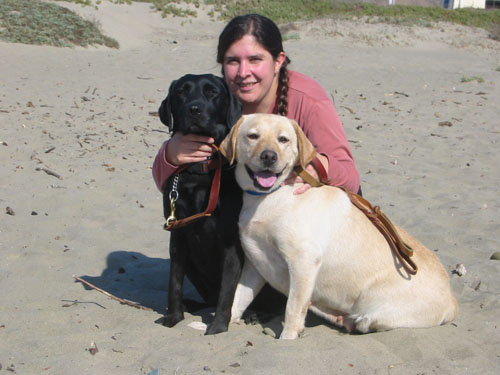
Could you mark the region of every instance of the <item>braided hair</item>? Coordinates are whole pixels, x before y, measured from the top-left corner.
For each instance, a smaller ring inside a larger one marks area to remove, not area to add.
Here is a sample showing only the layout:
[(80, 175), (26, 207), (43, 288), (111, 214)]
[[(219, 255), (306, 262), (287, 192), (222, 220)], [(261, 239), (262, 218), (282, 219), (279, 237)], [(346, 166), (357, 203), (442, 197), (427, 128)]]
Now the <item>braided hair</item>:
[[(217, 49), (217, 62), (223, 65), (224, 57), (226, 52), (234, 42), (239, 40), (246, 35), (251, 35), (276, 59), (281, 52), (284, 52), (281, 33), (279, 29), (275, 23), (267, 17), (257, 14), (249, 14), (233, 18), (226, 26), (220, 34)], [(287, 65), (292, 62), (287, 56), (280, 69), (278, 79), (277, 102), (277, 115), (287, 116), (288, 98), (288, 74)], [(222, 75), (224, 75), (224, 69), (222, 66)]]

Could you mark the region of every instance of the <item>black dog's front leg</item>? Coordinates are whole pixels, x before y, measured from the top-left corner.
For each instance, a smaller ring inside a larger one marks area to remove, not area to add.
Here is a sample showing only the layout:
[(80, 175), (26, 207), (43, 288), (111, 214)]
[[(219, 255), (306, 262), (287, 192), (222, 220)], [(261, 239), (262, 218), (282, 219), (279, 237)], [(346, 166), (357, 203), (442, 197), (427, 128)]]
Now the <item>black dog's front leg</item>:
[(183, 285), (187, 255), (186, 253), (175, 246), (175, 241), (170, 241), (170, 270), (168, 294), (168, 312), (164, 317), (157, 320), (157, 323), (163, 324), (164, 326), (171, 327), (175, 326), (179, 322), (184, 319), (183, 302), (182, 303), (183, 291)]
[(231, 316), (231, 310), (237, 285), (239, 280), (243, 264), (242, 249), (236, 245), (224, 248), (223, 269), (220, 292), (218, 298), (214, 321), (210, 324), (205, 333), (207, 335), (215, 334), (227, 331)]

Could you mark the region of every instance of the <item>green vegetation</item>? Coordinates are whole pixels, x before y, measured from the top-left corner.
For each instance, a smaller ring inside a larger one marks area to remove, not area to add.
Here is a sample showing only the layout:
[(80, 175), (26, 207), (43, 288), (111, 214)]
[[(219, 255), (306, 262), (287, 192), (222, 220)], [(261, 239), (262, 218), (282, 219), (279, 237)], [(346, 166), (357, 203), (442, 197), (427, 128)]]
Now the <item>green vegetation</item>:
[(149, 1), (142, 1), (145, 2), (151, 2), (156, 10), (161, 11), (163, 17), (170, 15), (177, 17), (197, 17), (197, 12), (191, 9), (186, 9), (185, 5), (184, 7), (179, 4), (194, 4), (195, 8), (199, 8), (200, 4), (198, 0), (153, 0)]
[[(226, 21), (237, 15), (248, 13), (259, 13), (269, 17), (279, 24), (302, 20), (321, 18), (341, 18), (345, 19), (362, 18), (369, 22), (380, 22), (402, 24), (429, 24), (433, 22), (447, 22), (486, 29), (490, 31), (496, 27), (500, 27), (500, 10), (488, 10), (464, 8), (464, 9), (449, 10), (439, 7), (403, 6), (405, 5), (383, 6), (366, 3), (345, 3), (332, 0), (205, 0), (204, 3), (212, 6), (222, 20)], [(179, 7), (179, 3), (185, 3), (190, 1), (170, 0), (152, 0), (160, 10), (162, 4)]]
[(477, 81), (479, 83), (483, 83), (485, 79), (479, 76), (468, 77), (464, 75), (461, 80), (462, 83), (466, 83), (474, 81)]
[(405, 5), (383, 6), (366, 3), (345, 3), (328, 0), (311, 0), (307, 1), (299, 0), (247, 0), (221, 1), (213, 0), (219, 7), (222, 17), (226, 20), (238, 14), (249, 12), (257, 12), (265, 15), (280, 23), (284, 23), (302, 19), (310, 19), (324, 17), (342, 18), (346, 19), (355, 18), (362, 18), (368, 21), (404, 24), (419, 24), (438, 21), (457, 23), (463, 25), (486, 28), (500, 23), (500, 10), (490, 11), (475, 9), (465, 9), (449, 10), (438, 7), (404, 6)]
[[(429, 26), (436, 22), (446, 22), (487, 29), (492, 39), (500, 41), (500, 10), (463, 9), (449, 10), (438, 7), (426, 7), (397, 5), (393, 6), (381, 6), (365, 3), (343, 3), (336, 0), (203, 0), (204, 5), (209, 6), (209, 16), (226, 21), (237, 15), (254, 12), (268, 16), (279, 24), (302, 20), (321, 18), (361, 19), (367, 22), (380, 22), (397, 24)], [(57, 46), (101, 44), (112, 47), (117, 47), (117, 43), (101, 34), (96, 25), (88, 21), (84, 21), (71, 11), (52, 3), (44, 3), (39, 0), (0, 0), (0, 38), (8, 41), (32, 44), (49, 44)], [(189, 18), (195, 18), (202, 0), (137, 0), (151, 4), (152, 8), (162, 13), (163, 16), (173, 16)], [(118, 4), (130, 4), (131, 0), (57, 0), (71, 2), (87, 6), (97, 7), (104, 1), (111, 1)]]
[(118, 42), (101, 34), (96, 24), (89, 21), (84, 20), (73, 12), (55, 4), (42, 2), (38, 0), (0, 0), (0, 38), (9, 42), (40, 45), (51, 45), (60, 47), (77, 46), (86, 46), (94, 44), (103, 45), (114, 48), (119, 48)]

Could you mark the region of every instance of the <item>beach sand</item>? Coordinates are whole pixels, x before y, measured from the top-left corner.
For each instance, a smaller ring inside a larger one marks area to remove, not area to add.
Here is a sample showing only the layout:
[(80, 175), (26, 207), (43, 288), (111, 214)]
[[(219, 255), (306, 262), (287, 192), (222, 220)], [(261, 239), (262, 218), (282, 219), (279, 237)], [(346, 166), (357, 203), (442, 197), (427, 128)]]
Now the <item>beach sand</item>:
[[(500, 135), (500, 44), (488, 38), (484, 31), (444, 24), (428, 27), (391, 26), (355, 21), (316, 20), (287, 26), (285, 47), (294, 68), (318, 80), (331, 95), (341, 117), (360, 172), (364, 196), (434, 251), (450, 274), (451, 285), (459, 303), (460, 311), (454, 323), (429, 329), (403, 329), (363, 335), (347, 334), (309, 316), (303, 338), (290, 342), (276, 340), (272, 333), (279, 333), (282, 318), (263, 324), (231, 325), (227, 333), (205, 337), (195, 324), (210, 321), (213, 308), (189, 315), (171, 330), (154, 323), (166, 309), (169, 262), (168, 246), (169, 234), (163, 230), (162, 198), (151, 177), (151, 167), (159, 146), (170, 135), (155, 114), (172, 80), (188, 73), (220, 73), (215, 57), (217, 37), (224, 24), (200, 14), (197, 19), (163, 18), (146, 4), (119, 5), (103, 2), (98, 9), (63, 3), (85, 17), (99, 21), (105, 33), (121, 42), (121, 49), (55, 47), (0, 43), (0, 218), (0, 373), (33, 374), (434, 374), (498, 374), (500, 370), (500, 262), (489, 258), (500, 249), (500, 216), (498, 150)], [(121, 298), (134, 301), (152, 310), (143, 310), (124, 305), (74, 280), (75, 274)], [(468, 271), (462, 277), (452, 272), (459, 263)], [(196, 298), (195, 292), (187, 286), (186, 295)], [(482, 78), (462, 83), (463, 78)]]

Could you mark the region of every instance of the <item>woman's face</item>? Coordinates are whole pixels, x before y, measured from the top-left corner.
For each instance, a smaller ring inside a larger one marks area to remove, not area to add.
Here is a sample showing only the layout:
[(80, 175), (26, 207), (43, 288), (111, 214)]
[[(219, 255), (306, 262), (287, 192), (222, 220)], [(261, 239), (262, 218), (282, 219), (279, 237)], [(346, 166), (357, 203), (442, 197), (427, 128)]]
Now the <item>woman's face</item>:
[(244, 113), (267, 113), (273, 105), (275, 100), (278, 83), (278, 76), (279, 70), (285, 58), (285, 54), (282, 51), (276, 60), (252, 35), (245, 35), (239, 40), (234, 42), (225, 53), (223, 64), (224, 75), (231, 91), (234, 94), (239, 98), (243, 105)]

